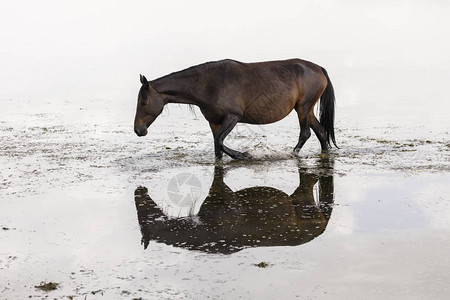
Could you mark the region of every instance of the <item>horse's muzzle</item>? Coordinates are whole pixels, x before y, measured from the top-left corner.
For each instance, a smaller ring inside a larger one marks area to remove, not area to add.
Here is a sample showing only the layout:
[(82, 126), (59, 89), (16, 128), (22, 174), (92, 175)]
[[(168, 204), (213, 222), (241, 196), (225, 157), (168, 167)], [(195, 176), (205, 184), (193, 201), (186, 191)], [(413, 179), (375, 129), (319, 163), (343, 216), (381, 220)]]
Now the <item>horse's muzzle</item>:
[(147, 128), (143, 126), (139, 127), (135, 127), (134, 132), (135, 130), (135, 133), (139, 136), (145, 136), (147, 133)]

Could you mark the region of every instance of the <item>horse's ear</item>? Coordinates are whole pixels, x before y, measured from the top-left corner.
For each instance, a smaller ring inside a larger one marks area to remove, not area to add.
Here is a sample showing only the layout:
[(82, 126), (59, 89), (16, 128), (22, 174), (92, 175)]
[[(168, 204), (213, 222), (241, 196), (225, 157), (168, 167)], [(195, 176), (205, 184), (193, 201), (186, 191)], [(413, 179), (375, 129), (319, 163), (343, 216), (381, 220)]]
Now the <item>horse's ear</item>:
[(148, 87), (149, 85), (148, 81), (145, 76), (141, 75), (140, 76), (140, 81), (144, 87), (145, 86)]

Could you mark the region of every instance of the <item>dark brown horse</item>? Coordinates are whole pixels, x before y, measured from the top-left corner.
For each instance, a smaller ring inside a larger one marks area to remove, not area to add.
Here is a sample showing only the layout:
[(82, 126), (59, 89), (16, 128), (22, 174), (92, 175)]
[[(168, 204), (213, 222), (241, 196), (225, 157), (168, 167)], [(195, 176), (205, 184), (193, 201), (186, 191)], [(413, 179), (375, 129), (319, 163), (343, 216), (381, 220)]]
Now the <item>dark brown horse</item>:
[[(240, 159), (249, 158), (247, 154), (230, 149), (223, 144), (224, 139), (239, 122), (253, 124), (266, 124), (278, 121), (286, 117), (294, 108), (297, 113), (301, 128), (298, 142), (294, 149), (295, 153), (299, 151), (311, 135), (310, 128), (314, 131), (320, 142), (322, 150), (327, 150), (331, 145), (330, 140), (336, 145), (334, 134), (334, 104), (335, 100), (333, 87), (325, 69), (313, 63), (298, 59), (253, 63), (243, 63), (231, 60), (225, 60), (198, 65), (179, 72), (176, 72), (149, 82), (144, 76), (140, 77), (142, 86), (139, 92), (137, 109), (134, 126), (134, 130), (138, 136), (145, 136), (148, 128), (162, 111), (164, 106), (168, 103), (184, 103), (198, 106), (206, 119), (209, 123), (214, 137), (215, 155), (217, 159), (221, 159), (224, 152), (234, 159)], [(320, 123), (313, 112), (313, 108), (320, 98)]]

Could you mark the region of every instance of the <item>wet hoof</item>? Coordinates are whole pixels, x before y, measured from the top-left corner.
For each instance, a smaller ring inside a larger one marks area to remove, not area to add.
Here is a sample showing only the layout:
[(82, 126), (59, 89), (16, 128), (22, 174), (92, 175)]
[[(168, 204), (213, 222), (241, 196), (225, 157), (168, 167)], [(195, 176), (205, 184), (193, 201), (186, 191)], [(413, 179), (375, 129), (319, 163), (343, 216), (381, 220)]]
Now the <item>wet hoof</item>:
[(245, 152), (242, 154), (246, 157), (243, 159), (253, 159), (253, 157), (250, 153), (246, 152)]
[(236, 152), (234, 157), (233, 158), (237, 160), (248, 160), (254, 158), (247, 152), (243, 153), (241, 152)]

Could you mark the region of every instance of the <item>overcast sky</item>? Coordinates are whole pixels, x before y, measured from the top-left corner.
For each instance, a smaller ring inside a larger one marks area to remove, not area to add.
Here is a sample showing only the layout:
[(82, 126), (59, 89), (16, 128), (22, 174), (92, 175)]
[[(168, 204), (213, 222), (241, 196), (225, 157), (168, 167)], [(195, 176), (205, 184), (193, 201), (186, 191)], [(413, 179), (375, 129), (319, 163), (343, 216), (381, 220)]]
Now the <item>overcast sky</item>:
[(151, 79), (206, 61), (230, 58), (248, 62), (299, 57), (318, 63), (328, 70), (343, 103), (351, 104), (366, 94), (369, 87), (376, 97), (386, 95), (385, 86), (396, 95), (397, 86), (404, 90), (409, 88), (412, 79), (416, 87), (421, 83), (421, 93), (428, 95), (450, 79), (450, 20), (450, 2), (446, 1), (292, 1), (105, 1), (39, 1), (2, 1), (0, 5), (0, 99), (78, 99), (107, 98), (117, 101), (135, 101), (139, 80), (139, 72)]

